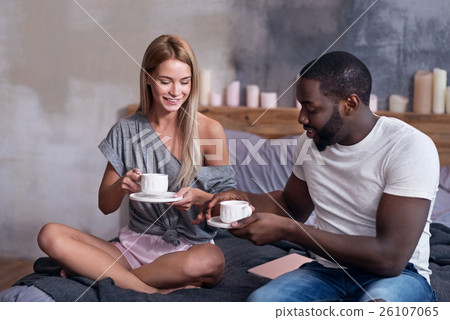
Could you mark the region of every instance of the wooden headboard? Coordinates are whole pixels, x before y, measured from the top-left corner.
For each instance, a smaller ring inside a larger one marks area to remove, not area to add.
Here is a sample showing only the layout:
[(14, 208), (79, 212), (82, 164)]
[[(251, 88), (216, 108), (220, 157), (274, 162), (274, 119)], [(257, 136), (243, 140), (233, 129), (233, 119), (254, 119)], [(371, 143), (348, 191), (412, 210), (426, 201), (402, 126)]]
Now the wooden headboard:
[[(267, 110), (262, 108), (232, 107), (201, 107), (200, 112), (220, 122), (225, 129), (243, 131), (253, 133), (261, 136), (265, 138), (278, 138), (289, 135), (297, 135), (303, 133), (303, 128), (297, 121), (299, 113), (299, 109), (291, 108), (276, 108)], [(440, 162), (441, 166), (450, 166), (450, 114), (430, 114), (422, 115), (411, 113), (393, 113), (385, 111), (378, 111), (377, 114), (381, 115), (394, 117), (404, 121), (415, 127), (429, 136), (434, 142), (439, 152)], [(128, 114), (134, 113), (137, 109), (137, 104), (128, 105)]]

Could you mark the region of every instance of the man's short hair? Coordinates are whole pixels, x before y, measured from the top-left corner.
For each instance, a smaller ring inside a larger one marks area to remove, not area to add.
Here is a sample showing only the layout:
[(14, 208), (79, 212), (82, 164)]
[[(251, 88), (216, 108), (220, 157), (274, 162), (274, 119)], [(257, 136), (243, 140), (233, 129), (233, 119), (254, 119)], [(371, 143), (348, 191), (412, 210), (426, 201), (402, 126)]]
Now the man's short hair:
[(319, 81), (321, 93), (326, 96), (335, 101), (345, 99), (351, 94), (356, 94), (365, 105), (369, 105), (372, 82), (371, 75), (364, 63), (350, 53), (341, 51), (335, 51), (326, 54), (310, 62), (301, 70), (300, 74), (301, 78)]

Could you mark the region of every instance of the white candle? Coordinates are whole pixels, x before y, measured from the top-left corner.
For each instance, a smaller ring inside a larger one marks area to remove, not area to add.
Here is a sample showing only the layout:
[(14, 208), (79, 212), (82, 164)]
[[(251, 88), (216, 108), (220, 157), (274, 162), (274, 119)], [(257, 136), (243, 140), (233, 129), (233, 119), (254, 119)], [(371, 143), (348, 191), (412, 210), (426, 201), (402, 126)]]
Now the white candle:
[(226, 91), (226, 102), (227, 106), (231, 106), (235, 107), (240, 105), (240, 83), (239, 81), (235, 81), (233, 82), (227, 86)]
[(258, 107), (259, 105), (259, 87), (256, 85), (248, 85), (246, 88), (246, 102), (247, 107), (254, 108)]
[(408, 99), (407, 98), (400, 95), (395, 94), (391, 94), (389, 98), (389, 111), (397, 113), (402, 113), (406, 111), (406, 107), (408, 102)]
[(431, 113), (432, 109), (433, 89), (433, 73), (429, 71), (420, 70), (415, 73), (414, 80), (414, 89), (413, 108), (413, 112), (420, 114), (426, 114)]
[(445, 112), (445, 95), (447, 80), (447, 71), (436, 67), (433, 71), (433, 102), (432, 111), (437, 114), (441, 114)]
[(201, 106), (205, 106), (209, 105), (210, 101), (209, 100), (211, 89), (211, 70), (209, 69), (201, 69), (199, 73), (199, 75), (200, 93), (199, 102)]
[(277, 93), (275, 92), (261, 92), (261, 107), (266, 108), (276, 108), (277, 106)]
[(450, 114), (450, 87), (447, 87), (446, 90), (446, 113)]
[(222, 95), (220, 93), (216, 92), (211, 92), (210, 98), (210, 102), (211, 106), (221, 106), (222, 104)]
[(378, 110), (377, 103), (378, 105), (378, 99), (376, 95), (374, 94), (370, 94), (369, 109), (373, 112), (374, 112)]

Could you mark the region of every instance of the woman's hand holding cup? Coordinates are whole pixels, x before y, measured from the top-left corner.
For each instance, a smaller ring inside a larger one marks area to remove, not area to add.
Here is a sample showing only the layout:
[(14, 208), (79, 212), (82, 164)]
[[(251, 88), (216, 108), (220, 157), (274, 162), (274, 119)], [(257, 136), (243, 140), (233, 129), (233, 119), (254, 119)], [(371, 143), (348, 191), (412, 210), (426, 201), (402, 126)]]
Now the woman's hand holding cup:
[(141, 177), (141, 172), (139, 169), (133, 168), (135, 169), (130, 170), (123, 176), (118, 180), (120, 188), (124, 194), (129, 194), (141, 191), (141, 187), (138, 183)]

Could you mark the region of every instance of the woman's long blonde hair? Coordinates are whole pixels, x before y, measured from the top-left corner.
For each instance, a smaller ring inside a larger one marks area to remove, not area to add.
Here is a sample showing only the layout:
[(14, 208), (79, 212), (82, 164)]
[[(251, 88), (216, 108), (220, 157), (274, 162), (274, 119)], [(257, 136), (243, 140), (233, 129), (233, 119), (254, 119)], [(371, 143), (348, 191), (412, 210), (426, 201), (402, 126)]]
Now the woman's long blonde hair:
[(140, 76), (140, 105), (138, 111), (145, 115), (151, 110), (153, 99), (150, 88), (147, 83), (147, 78), (159, 64), (169, 59), (174, 58), (183, 62), (190, 66), (191, 70), (191, 90), (188, 98), (183, 104), (178, 112), (178, 121), (180, 125), (182, 133), (182, 141), (181, 168), (175, 181), (171, 187), (172, 189), (181, 183), (181, 187), (188, 186), (195, 177), (199, 170), (202, 164), (202, 157), (200, 148), (198, 132), (197, 113), (199, 97), (198, 71), (196, 59), (193, 50), (184, 39), (174, 35), (162, 35), (154, 40), (148, 47), (144, 55)]

